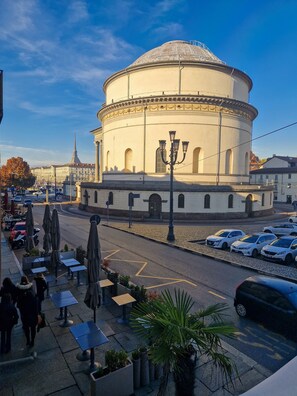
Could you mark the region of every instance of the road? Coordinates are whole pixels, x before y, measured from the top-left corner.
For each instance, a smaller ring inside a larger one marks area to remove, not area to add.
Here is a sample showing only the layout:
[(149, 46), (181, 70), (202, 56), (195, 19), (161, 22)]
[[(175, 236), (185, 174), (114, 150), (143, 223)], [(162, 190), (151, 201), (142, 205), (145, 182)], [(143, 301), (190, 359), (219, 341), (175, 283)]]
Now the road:
[[(219, 302), (226, 303), (229, 307), (228, 313), (230, 319), (238, 329), (238, 337), (227, 342), (273, 372), (281, 367), (295, 356), (297, 344), (279, 334), (275, 333), (252, 321), (238, 318), (233, 307), (233, 299), (236, 286), (247, 277), (256, 274), (252, 271), (236, 267), (205, 257), (199, 256), (161, 244), (160, 244), (100, 225), (98, 228), (101, 245), (102, 257), (110, 259), (110, 267), (121, 274), (131, 276), (131, 281), (139, 285), (144, 285), (147, 289), (156, 290), (160, 293), (165, 287), (172, 290), (177, 287), (187, 291), (195, 301), (194, 310)], [(81, 246), (86, 249), (90, 224), (89, 217), (59, 211), (59, 217), (61, 232), (61, 249), (66, 242), (70, 248)], [(35, 206), (33, 211), (35, 223), (41, 227), (40, 237), (40, 247), (42, 247), (42, 222), (44, 207)]]

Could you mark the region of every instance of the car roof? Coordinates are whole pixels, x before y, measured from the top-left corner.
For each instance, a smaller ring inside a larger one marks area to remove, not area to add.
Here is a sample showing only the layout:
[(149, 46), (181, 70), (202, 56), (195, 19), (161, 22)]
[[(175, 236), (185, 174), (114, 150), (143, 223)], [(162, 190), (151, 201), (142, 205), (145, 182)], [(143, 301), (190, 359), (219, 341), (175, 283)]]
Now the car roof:
[(216, 232), (224, 231), (226, 232), (241, 231), (242, 233), (242, 230), (238, 229), (221, 229)]
[(297, 238), (296, 234), (295, 236), (291, 235), (286, 235), (288, 236), (283, 236), (278, 239), (289, 239), (290, 240), (297, 239)]
[(24, 225), (27, 223), (25, 222), (16, 222), (15, 225)]
[(264, 285), (271, 287), (275, 289), (284, 294), (288, 294), (293, 292), (297, 292), (297, 284), (283, 279), (266, 276), (259, 275), (257, 276), (253, 276), (246, 279), (245, 281), (247, 281)]

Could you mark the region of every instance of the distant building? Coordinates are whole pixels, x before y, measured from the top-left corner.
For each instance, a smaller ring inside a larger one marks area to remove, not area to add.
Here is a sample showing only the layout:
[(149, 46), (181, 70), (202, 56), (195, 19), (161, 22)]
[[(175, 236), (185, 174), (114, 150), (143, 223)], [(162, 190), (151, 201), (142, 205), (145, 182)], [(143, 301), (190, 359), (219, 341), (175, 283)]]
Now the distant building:
[(52, 186), (57, 185), (61, 185), (66, 182), (70, 183), (74, 185), (76, 182), (89, 181), (89, 182), (94, 181), (95, 169), (95, 164), (81, 163), (81, 162), (78, 156), (76, 146), (76, 139), (75, 137), (73, 154), (70, 162), (62, 165), (52, 165), (40, 167), (35, 167), (31, 168), (31, 172), (36, 178), (36, 184), (40, 186), (50, 185)]
[(297, 200), (297, 157), (279, 156), (274, 154), (274, 155), (266, 160), (259, 169), (250, 172), (251, 183), (260, 185), (261, 186), (273, 186), (273, 200), (279, 202), (291, 203)]
[[(108, 201), (109, 213), (113, 215), (128, 215), (128, 197), (131, 192), (139, 196), (134, 200), (133, 215), (142, 218), (164, 219), (169, 217), (170, 205), (169, 189), (170, 173), (162, 160), (160, 142), (167, 141), (164, 157), (168, 160), (170, 153), (169, 131), (176, 130), (176, 139), (189, 142), (186, 158), (182, 164), (174, 166), (174, 217), (178, 219), (246, 217), (272, 213), (272, 187), (263, 185), (259, 187), (250, 184), (250, 159), (252, 126), (258, 112), (249, 102), (252, 81), (246, 73), (227, 65), (212, 53), (202, 42), (171, 41), (149, 51), (138, 58), (129, 66), (108, 77), (103, 86), (106, 97), (106, 101), (99, 110), (97, 116), (103, 126), (92, 131), (95, 144), (95, 183), (81, 183), (80, 199), (83, 209), (91, 211), (104, 212)], [(182, 157), (182, 151), (180, 147), (178, 162)]]

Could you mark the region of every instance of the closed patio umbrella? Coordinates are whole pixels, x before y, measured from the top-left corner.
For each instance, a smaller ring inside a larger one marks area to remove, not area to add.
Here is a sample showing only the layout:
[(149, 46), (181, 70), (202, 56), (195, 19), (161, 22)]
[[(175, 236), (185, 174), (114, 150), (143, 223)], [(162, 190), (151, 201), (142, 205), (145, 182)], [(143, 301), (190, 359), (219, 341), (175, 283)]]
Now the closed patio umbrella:
[(26, 222), (25, 220), (26, 226), (26, 232), (25, 249), (28, 253), (29, 252), (35, 247), (33, 235), (34, 235), (34, 223), (32, 209), (32, 205), (29, 204), (28, 207), (26, 215)]
[(94, 311), (94, 323), (96, 323), (96, 308), (100, 306), (101, 300), (101, 289), (99, 284), (100, 276), (101, 254), (100, 242), (99, 240), (97, 226), (100, 221), (100, 217), (97, 215), (91, 217), (90, 222), (91, 222), (89, 235), (87, 249), (88, 271), (88, 285), (84, 301), (86, 305)]
[(50, 231), (52, 247), (51, 260), (51, 264), (55, 269), (55, 275), (57, 279), (58, 266), (60, 261), (59, 251), (60, 247), (60, 229), (59, 224), (58, 213), (56, 209), (53, 209), (52, 216)]
[(51, 227), (51, 217), (50, 208), (48, 204), (45, 207), (44, 217), (43, 218), (43, 222), (42, 226), (44, 230), (43, 244), (43, 248), (46, 256), (48, 254), (51, 248), (51, 233), (50, 235)]

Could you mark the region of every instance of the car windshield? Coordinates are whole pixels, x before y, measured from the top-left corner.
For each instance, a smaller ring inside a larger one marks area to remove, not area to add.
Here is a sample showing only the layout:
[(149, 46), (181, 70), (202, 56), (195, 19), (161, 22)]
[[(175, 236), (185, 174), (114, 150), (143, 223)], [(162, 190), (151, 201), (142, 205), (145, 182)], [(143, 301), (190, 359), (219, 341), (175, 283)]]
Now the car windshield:
[(214, 234), (215, 236), (226, 237), (229, 235), (229, 231), (221, 230), (219, 231)]
[(278, 239), (272, 242), (271, 245), (277, 247), (287, 248), (290, 247), (291, 243), (292, 243), (292, 239), (289, 239), (285, 238), (283, 239)]
[(245, 236), (241, 238), (240, 237), (240, 241), (248, 243), (254, 243), (258, 240), (259, 236), (255, 235), (247, 235)]

